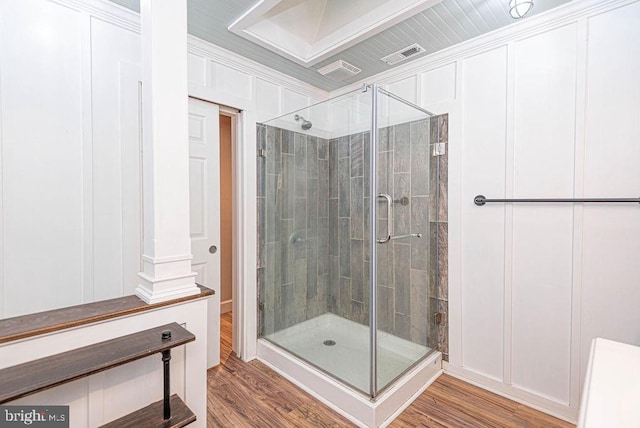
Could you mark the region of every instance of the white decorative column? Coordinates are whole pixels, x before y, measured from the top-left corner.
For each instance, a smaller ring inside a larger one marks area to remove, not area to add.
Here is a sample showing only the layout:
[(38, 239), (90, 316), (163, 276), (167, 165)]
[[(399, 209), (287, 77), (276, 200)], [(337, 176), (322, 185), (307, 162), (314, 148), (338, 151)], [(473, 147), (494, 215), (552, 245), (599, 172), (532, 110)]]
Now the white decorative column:
[(142, 90), (144, 240), (143, 257), (143, 272), (139, 273), (141, 281), (135, 293), (147, 303), (154, 303), (200, 293), (194, 281), (196, 273), (191, 271), (189, 183), (188, 124), (187, 33), (187, 0), (141, 0), (142, 58), (143, 83)]

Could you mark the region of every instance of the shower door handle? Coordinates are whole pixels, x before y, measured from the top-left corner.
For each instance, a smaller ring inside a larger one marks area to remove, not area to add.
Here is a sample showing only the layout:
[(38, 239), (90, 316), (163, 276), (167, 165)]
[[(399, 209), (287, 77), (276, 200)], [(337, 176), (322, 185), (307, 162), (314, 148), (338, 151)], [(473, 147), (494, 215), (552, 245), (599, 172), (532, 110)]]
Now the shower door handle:
[(382, 193), (378, 194), (378, 198), (381, 198), (385, 200), (387, 205), (387, 233), (383, 239), (377, 239), (377, 243), (384, 244), (388, 243), (391, 239), (392, 235), (392, 229), (391, 231), (393, 221), (392, 216), (392, 205), (393, 201), (390, 195)]

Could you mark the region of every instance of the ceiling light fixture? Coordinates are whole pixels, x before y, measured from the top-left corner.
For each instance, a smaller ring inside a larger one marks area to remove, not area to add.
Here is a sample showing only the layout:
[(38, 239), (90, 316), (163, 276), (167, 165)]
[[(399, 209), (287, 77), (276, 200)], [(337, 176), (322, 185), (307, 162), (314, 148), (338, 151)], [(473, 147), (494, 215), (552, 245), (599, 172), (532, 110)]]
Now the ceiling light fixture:
[(533, 7), (533, 0), (510, 0), (509, 5), (509, 12), (512, 18), (516, 19), (520, 19), (527, 15)]

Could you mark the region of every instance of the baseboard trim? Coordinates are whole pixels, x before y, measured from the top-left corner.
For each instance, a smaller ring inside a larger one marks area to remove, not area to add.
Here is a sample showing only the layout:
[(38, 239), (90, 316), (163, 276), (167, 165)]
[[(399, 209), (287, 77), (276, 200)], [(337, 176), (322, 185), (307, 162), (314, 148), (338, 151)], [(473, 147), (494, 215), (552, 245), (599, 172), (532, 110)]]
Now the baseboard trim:
[(561, 404), (516, 387), (512, 385), (508, 385), (496, 380), (470, 370), (444, 363), (444, 373), (451, 376), (501, 396), (517, 402), (552, 416), (574, 424), (577, 424), (578, 409), (570, 406)]
[(221, 314), (232, 312), (232, 300), (227, 300), (220, 303), (220, 310)]

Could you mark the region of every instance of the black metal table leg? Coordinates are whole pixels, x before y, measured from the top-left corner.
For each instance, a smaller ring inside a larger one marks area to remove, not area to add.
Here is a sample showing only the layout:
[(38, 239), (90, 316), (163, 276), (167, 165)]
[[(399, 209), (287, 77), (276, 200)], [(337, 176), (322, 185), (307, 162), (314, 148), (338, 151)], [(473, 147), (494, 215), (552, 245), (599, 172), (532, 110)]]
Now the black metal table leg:
[(167, 420), (171, 418), (170, 399), (170, 369), (171, 349), (162, 352), (162, 356), (164, 377), (164, 402), (163, 407), (164, 415), (164, 419)]

